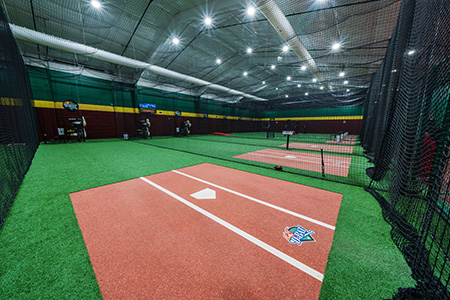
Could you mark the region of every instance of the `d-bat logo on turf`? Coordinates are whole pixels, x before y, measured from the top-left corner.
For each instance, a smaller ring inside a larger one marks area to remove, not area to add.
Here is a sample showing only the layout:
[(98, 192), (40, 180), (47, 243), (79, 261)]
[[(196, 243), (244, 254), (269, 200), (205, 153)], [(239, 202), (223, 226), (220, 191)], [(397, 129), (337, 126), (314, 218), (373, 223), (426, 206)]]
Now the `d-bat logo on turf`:
[(313, 242), (315, 241), (313, 237), (310, 235), (314, 234), (314, 231), (308, 230), (299, 225), (298, 225), (294, 227), (289, 227), (289, 226), (284, 229), (283, 236), (292, 244), (296, 244), (300, 246), (303, 242)]

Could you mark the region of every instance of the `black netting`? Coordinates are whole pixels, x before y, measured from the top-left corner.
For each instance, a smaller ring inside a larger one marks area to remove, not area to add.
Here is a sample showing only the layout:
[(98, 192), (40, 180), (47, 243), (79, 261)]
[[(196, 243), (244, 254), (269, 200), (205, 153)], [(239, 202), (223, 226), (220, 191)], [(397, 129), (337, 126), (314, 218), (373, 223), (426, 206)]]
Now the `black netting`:
[(414, 1), (403, 1), (397, 25), (382, 66), (373, 79), (366, 101), (361, 139), (367, 155), (374, 161), (375, 167), (367, 169), (367, 173), (372, 179), (370, 190), (380, 202), (384, 210), (384, 216), (392, 225), (392, 235), (393, 239), (405, 256), (417, 281), (416, 289), (399, 289), (398, 298), (407, 299), (450, 299), (449, 285), (450, 266), (449, 257), (450, 237), (449, 222), (450, 200), (449, 187), (450, 171), (449, 167), (450, 141), (450, 109), (448, 105), (450, 96), (450, 56), (449, 52), (450, 40), (450, 1), (446, 0)]
[(18, 48), (10, 30), (8, 23), (1, 8), (0, 9), (0, 120), (0, 227), (2, 226), (9, 209), (19, 188), (23, 178), (29, 167), (35, 152), (38, 146), (38, 140), (34, 108), (32, 106), (32, 95), (28, 75)]

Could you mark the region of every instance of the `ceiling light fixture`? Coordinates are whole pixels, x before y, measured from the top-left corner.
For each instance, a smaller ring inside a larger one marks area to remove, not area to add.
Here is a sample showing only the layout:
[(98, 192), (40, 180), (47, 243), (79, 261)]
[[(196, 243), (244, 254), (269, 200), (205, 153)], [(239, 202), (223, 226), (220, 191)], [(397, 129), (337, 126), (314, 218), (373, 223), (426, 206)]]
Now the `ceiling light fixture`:
[(416, 51), (415, 50), (411, 50), (407, 52), (407, 55), (411, 56), (411, 55), (415, 54)]
[(276, 66), (275, 65), (271, 65), (271, 68), (272, 70), (276, 68)]
[(217, 64), (221, 64), (222, 63), (221, 59), (217, 59), (216, 62)]
[(300, 88), (301, 86), (301, 84), (297, 84), (297, 87)]
[(102, 7), (101, 3), (97, 0), (92, 0), (91, 3), (91, 4), (94, 8), (98, 9)]
[(288, 52), (289, 51), (289, 47), (286, 45), (284, 45), (282, 49), (283, 52)]
[(175, 37), (172, 39), (172, 43), (176, 45), (179, 45), (180, 43), (180, 42), (179, 38)]
[(207, 26), (211, 26), (212, 24), (212, 18), (210, 17), (205, 17), (204, 22), (205, 25)]
[(335, 42), (332, 46), (332, 50), (336, 50), (335, 51), (340, 49), (341, 48), (341, 44), (336, 42), (336, 44)]
[(286, 98), (288, 98), (290, 96), (286, 94), (285, 97)]
[(347, 80), (345, 81), (344, 82), (345, 85), (349, 83)]
[(307, 92), (306, 91), (305, 96), (308, 96), (310, 94)]
[(287, 79), (289, 81), (292, 79), (291, 76), (287, 76), (286, 80)]
[(253, 6), (249, 6), (247, 9), (247, 15), (252, 16), (250, 17), (254, 16), (256, 11), (254, 7)]
[(313, 82), (317, 82), (317, 79), (315, 78), (312, 79)]
[(243, 76), (248, 76), (248, 72), (245, 71), (243, 74)]
[(264, 81), (262, 81), (262, 84), (266, 84), (266, 82)]
[(348, 92), (351, 90), (349, 89), (345, 90)]
[(276, 88), (277, 91), (279, 88)]
[(250, 54), (251, 52), (252, 54), (253, 50), (251, 47), (248, 47), (246, 51), (246, 52)]
[(321, 85), (320, 90), (323, 90), (325, 88), (322, 86)]
[(305, 71), (306, 70), (306, 66), (302, 66), (301, 69), (303, 71)]
[(345, 76), (345, 72), (340, 72), (339, 75), (340, 77), (344, 77)]

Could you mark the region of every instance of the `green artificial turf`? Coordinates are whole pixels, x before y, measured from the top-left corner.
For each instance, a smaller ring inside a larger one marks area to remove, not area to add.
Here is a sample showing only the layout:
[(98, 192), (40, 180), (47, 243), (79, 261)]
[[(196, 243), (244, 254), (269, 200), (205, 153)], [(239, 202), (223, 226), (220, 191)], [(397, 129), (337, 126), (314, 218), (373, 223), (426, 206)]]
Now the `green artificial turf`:
[(153, 147), (151, 143), (185, 143), (190, 147), (205, 147), (210, 150), (221, 145), (217, 143), (204, 141), (196, 146), (188, 139), (165, 138), (145, 141), (148, 145), (127, 141), (116, 140), (61, 144), (41, 144), (0, 233), (0, 299), (102, 299), (70, 200), (69, 193), (105, 185), (147, 175), (207, 162), (307, 185), (344, 194), (320, 299), (380, 299), (391, 298), (399, 287), (412, 287), (414, 283), (410, 276), (410, 270), (390, 237), (390, 228), (382, 217), (381, 210), (376, 200), (361, 188), (212, 158)]

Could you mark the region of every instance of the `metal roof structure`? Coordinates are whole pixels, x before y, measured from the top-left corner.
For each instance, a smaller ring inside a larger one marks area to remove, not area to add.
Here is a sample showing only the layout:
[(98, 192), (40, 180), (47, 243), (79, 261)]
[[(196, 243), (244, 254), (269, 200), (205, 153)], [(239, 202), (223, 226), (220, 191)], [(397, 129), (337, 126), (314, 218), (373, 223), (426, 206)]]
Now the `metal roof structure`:
[[(220, 0), (99, 0), (2, 0), (1, 3), (12, 27), (26, 63), (57, 69), (62, 66), (75, 67), (80, 70), (96, 70), (124, 81), (231, 103), (269, 105), (276, 110), (283, 104), (306, 102), (341, 100), (350, 105), (360, 104), (360, 100), (369, 86), (373, 75), (380, 67), (395, 26), (401, 0), (256, 0), (252, 1)], [(130, 65), (100, 59), (91, 53), (78, 53), (72, 49), (60, 47), (58, 40), (70, 42), (77, 46), (88, 46), (95, 52), (99, 50), (139, 63)], [(47, 37), (50, 44), (46, 44), (18, 33), (20, 29)], [(185, 81), (173, 76), (166, 76), (164, 70), (194, 79)], [(142, 67), (140, 63), (162, 69), (161, 73), (153, 72), (151, 68)]]

